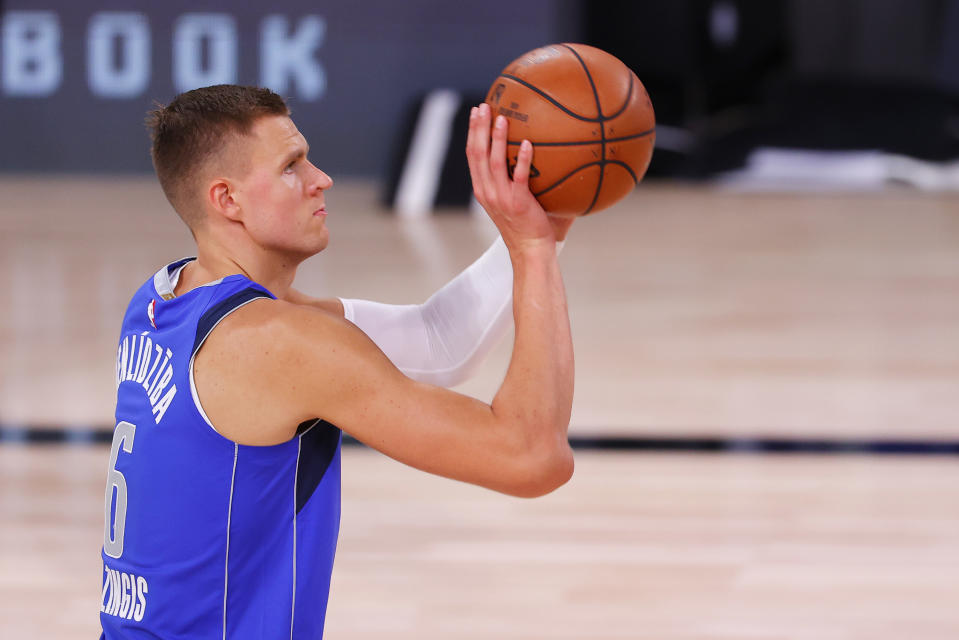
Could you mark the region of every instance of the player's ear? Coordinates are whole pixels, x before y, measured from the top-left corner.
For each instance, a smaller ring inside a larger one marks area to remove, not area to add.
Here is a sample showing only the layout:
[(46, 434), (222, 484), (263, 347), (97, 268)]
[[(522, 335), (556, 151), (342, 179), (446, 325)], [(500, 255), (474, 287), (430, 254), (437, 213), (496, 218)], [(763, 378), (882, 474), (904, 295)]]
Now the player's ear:
[(223, 178), (217, 178), (209, 182), (207, 192), (208, 203), (214, 213), (218, 214), (232, 221), (236, 222), (240, 221), (240, 208), (235, 199), (235, 187), (230, 180)]

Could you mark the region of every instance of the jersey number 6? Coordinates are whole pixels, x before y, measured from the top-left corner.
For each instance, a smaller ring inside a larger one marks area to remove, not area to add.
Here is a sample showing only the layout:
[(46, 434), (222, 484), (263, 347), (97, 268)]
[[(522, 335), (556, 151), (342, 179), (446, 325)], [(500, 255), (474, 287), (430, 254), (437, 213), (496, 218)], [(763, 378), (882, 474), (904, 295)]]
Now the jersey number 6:
[[(128, 422), (119, 422), (116, 427), (113, 437), (105, 494), (105, 516), (103, 549), (106, 555), (115, 558), (121, 557), (123, 553), (125, 524), (128, 498), (126, 481), (124, 476), (116, 467), (121, 446), (126, 453), (132, 453), (134, 437), (136, 426)], [(116, 493), (115, 504), (113, 499), (114, 489)], [(115, 510), (111, 508), (115, 505)]]

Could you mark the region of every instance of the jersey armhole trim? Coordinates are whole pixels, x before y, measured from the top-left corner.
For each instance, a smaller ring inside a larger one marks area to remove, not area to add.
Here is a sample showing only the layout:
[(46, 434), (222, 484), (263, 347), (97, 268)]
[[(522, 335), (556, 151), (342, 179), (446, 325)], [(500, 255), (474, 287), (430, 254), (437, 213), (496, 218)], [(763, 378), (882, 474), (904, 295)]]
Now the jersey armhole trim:
[[(272, 299), (268, 294), (253, 288), (248, 288), (228, 298), (215, 307), (212, 312), (220, 315), (212, 320), (202, 336), (198, 334), (189, 363), (189, 379), (191, 395), (196, 409), (205, 422), (213, 431), (222, 436), (213, 424), (203, 408), (196, 388), (194, 372), (194, 364), (196, 356), (210, 334), (223, 319), (244, 306), (259, 299)], [(208, 311), (204, 318), (212, 314)]]

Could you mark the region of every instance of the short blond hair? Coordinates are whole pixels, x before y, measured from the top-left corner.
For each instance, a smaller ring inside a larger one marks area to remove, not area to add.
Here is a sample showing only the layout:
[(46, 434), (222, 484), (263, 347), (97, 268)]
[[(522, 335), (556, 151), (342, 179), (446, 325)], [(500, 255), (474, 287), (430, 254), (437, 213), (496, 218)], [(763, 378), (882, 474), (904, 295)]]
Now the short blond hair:
[(194, 201), (194, 178), (210, 159), (223, 152), (229, 141), (236, 136), (249, 134), (255, 122), (261, 117), (272, 115), (288, 116), (290, 112), (283, 98), (267, 88), (232, 85), (215, 85), (185, 92), (177, 96), (166, 106), (161, 105), (149, 112), (146, 121), (152, 141), (151, 152), (152, 161), (161, 186), (169, 202), (192, 230), (201, 222)]

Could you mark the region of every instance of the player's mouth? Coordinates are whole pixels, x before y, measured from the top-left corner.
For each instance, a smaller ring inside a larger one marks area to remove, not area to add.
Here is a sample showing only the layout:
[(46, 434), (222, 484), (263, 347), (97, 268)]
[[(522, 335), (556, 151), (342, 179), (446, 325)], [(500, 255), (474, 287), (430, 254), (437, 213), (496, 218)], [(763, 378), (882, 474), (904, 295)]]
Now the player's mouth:
[(315, 211), (314, 211), (313, 215), (316, 216), (325, 216), (328, 214), (324, 206), (319, 209)]

